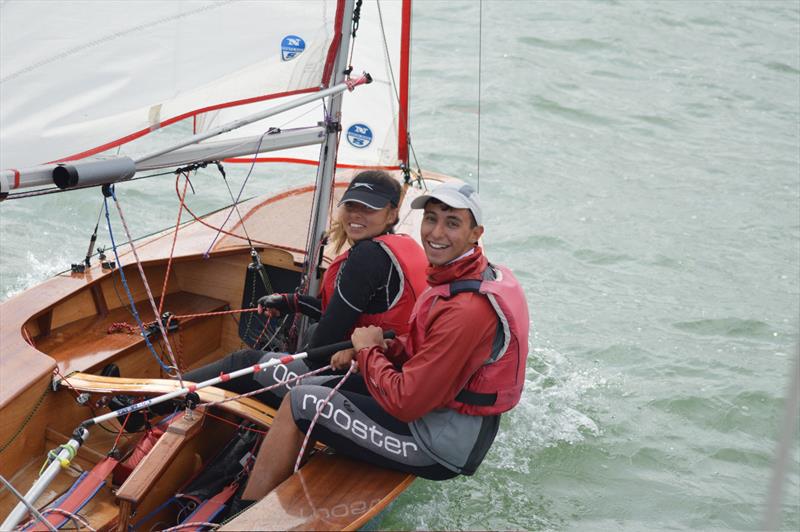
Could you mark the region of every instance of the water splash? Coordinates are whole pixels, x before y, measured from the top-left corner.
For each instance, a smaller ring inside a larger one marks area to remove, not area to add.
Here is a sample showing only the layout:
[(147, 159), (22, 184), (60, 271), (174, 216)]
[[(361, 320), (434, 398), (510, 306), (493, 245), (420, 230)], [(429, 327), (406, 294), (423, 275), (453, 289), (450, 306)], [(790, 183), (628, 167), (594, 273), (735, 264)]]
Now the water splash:
[(4, 273), (2, 282), (3, 290), (0, 294), (0, 301), (4, 301), (49, 278), (61, 271), (75, 259), (64, 254), (55, 256), (49, 255), (40, 256), (29, 250), (26, 253), (26, 258), (25, 263), (28, 271), (17, 271), (12, 274)]
[(533, 348), (531, 353), (526, 374), (526, 384), (520, 404), (504, 417), (502, 428), (495, 442), (495, 449), (490, 453), (489, 462), (492, 466), (525, 474), (529, 472), (531, 463), (536, 457), (536, 451), (563, 443), (575, 444), (600, 434), (601, 428), (585, 411), (589, 410), (587, 397), (593, 390), (606, 386), (606, 380), (593, 368), (589, 369), (577, 368), (558, 350), (551, 348)]

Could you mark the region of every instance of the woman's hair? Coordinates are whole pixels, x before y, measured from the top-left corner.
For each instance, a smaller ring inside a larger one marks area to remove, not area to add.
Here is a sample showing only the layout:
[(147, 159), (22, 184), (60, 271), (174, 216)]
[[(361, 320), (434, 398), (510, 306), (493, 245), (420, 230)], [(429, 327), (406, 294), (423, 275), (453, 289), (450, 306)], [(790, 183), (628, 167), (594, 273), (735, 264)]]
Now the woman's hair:
[[(352, 183), (367, 181), (371, 183), (380, 183), (388, 186), (396, 190), (400, 199), (400, 203), (402, 203), (402, 188), (399, 182), (390, 176), (387, 172), (380, 170), (366, 170), (358, 174), (352, 179)], [(353, 243), (347, 236), (343, 225), (337, 217), (332, 223), (327, 235), (328, 242), (332, 247), (335, 254), (339, 253), (346, 243), (352, 245)], [(388, 227), (388, 232), (392, 232), (399, 220), (399, 215)], [(396, 209), (400, 205), (391, 205)]]

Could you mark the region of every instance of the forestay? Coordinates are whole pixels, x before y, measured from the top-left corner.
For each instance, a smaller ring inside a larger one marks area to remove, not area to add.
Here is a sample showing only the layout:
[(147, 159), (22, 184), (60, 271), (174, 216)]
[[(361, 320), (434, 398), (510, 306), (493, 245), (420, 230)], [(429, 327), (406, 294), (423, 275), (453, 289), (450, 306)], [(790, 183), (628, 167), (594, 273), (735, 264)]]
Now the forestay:
[[(174, 124), (185, 134), (198, 133), (288, 100), (300, 93), (314, 92), (329, 85), (336, 39), (337, 16), (342, 12), (342, 0), (285, 1), (81, 2), (7, 2), (0, 5), (0, 168), (10, 169), (106, 154), (136, 156), (152, 148), (152, 132)], [(356, 38), (352, 63), (355, 75), (367, 70), (376, 82), (344, 97), (342, 136), (337, 164), (396, 167), (405, 157), (405, 110), (402, 115), (400, 101), (407, 101), (408, 42), (400, 27), (403, 20), (407, 29), (411, 10), (399, 0), (366, 0), (361, 9), (361, 25)], [(225, 137), (264, 134), (270, 127), (288, 128), (314, 126), (325, 118), (321, 101), (226, 134)], [(309, 146), (258, 159), (316, 164), (320, 155), (318, 146)]]

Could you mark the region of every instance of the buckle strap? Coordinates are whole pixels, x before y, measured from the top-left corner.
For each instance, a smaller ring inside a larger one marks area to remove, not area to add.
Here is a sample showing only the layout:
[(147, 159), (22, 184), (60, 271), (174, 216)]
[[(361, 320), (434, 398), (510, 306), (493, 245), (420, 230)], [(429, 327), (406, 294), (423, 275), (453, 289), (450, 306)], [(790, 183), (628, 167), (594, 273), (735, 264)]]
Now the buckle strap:
[(455, 398), (456, 400), (465, 404), (477, 406), (493, 406), (496, 402), (498, 394), (496, 393), (486, 393), (474, 392), (466, 389), (462, 389)]
[(457, 294), (465, 292), (479, 292), (480, 287), (482, 282), (481, 280), (458, 280), (450, 283), (449, 288), (450, 292), (449, 297), (452, 297)]

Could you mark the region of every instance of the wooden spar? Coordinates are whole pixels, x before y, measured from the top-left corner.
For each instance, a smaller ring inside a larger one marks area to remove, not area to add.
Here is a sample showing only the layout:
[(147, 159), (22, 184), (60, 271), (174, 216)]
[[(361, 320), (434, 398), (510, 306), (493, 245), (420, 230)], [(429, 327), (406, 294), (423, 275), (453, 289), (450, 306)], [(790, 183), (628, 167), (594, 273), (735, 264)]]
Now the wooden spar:
[(214, 385), (229, 379), (233, 379), (258, 372), (269, 367), (289, 363), (296, 360), (300, 360), (307, 357), (307, 353), (304, 352), (293, 355), (287, 355), (278, 359), (273, 359), (261, 365), (252, 366), (235, 371), (225, 376), (220, 376), (195, 384), (191, 384), (185, 387), (180, 387), (174, 390), (109, 413), (89, 419), (81, 423), (81, 427), (89, 427), (129, 413), (138, 411), (188, 394)]
[[(82, 392), (109, 395), (119, 394), (130, 395), (159, 395), (172, 392), (180, 388), (180, 383), (171, 379), (118, 378), (81, 373), (69, 376), (69, 385), (78, 392)], [(229, 401), (216, 406), (221, 409), (266, 428), (271, 424), (276, 411), (262, 402), (249, 398), (240, 398), (235, 401)], [(202, 402), (216, 402), (235, 397), (239, 394), (218, 388), (210, 386), (197, 391)]]

